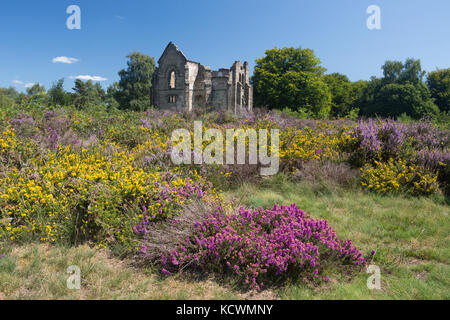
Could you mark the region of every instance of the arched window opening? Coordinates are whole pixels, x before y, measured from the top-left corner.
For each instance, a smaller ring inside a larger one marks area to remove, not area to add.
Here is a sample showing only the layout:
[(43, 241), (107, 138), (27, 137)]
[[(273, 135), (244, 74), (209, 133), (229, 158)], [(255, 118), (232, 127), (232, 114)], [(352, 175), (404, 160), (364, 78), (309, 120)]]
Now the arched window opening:
[(176, 76), (175, 71), (172, 71), (170, 75), (170, 89), (175, 89), (176, 80)]

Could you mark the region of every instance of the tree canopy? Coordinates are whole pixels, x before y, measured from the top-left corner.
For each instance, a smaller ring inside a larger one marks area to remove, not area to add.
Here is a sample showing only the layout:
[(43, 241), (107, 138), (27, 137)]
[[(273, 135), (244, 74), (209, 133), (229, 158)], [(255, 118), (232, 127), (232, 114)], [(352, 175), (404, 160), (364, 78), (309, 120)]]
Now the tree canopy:
[(331, 106), (331, 95), (327, 86), (323, 79), (323, 74), (325, 70), (320, 64), (320, 60), (315, 56), (313, 51), (309, 49), (295, 48), (273, 48), (265, 52), (265, 56), (256, 60), (256, 64), (252, 80), (254, 87), (254, 101), (256, 106), (265, 107), (272, 109), (280, 109), (289, 108), (294, 111), (305, 111), (309, 112), (315, 116), (323, 116), (329, 113)]
[(334, 117), (346, 117), (352, 112), (358, 113), (359, 109), (358, 103), (362, 95), (362, 90), (366, 85), (366, 81), (360, 81), (352, 83), (345, 75), (337, 73), (332, 73), (324, 76), (324, 80), (328, 87), (330, 91), (331, 95), (331, 110), (330, 114)]
[(450, 112), (450, 68), (445, 69), (439, 69), (435, 71), (430, 72), (427, 77), (427, 84), (430, 90), (431, 96), (434, 100), (436, 105), (439, 107), (440, 111), (446, 112)]
[(427, 116), (435, 116), (439, 111), (438, 107), (434, 104), (428, 88), (422, 80), (426, 72), (422, 71), (420, 60), (408, 59), (403, 63), (399, 61), (386, 61), (382, 67), (383, 71), (383, 78), (372, 78), (365, 90), (361, 102), (361, 115), (366, 116), (399, 117), (402, 113), (417, 119)]
[(89, 80), (85, 82), (79, 79), (75, 80), (75, 85), (73, 89), (75, 93), (74, 94), (73, 102), (75, 106), (80, 109), (91, 106), (100, 104), (104, 101), (105, 97), (105, 92), (99, 83), (94, 84), (92, 80)]
[(138, 111), (147, 109), (150, 105), (151, 80), (156, 67), (154, 58), (135, 51), (128, 56), (127, 69), (119, 71), (120, 80), (118, 83), (118, 87), (115, 96), (115, 100), (117, 100), (120, 109), (129, 109)]
[(41, 86), (38, 82), (31, 87), (27, 88), (26, 91), (29, 96), (31, 96), (42, 93), (46, 93), (46, 90), (44, 86)]
[(52, 87), (48, 90), (48, 94), (50, 102), (52, 105), (57, 106), (57, 105), (62, 106), (70, 105), (72, 102), (72, 98), (70, 94), (64, 90), (64, 78), (61, 79), (53, 83)]

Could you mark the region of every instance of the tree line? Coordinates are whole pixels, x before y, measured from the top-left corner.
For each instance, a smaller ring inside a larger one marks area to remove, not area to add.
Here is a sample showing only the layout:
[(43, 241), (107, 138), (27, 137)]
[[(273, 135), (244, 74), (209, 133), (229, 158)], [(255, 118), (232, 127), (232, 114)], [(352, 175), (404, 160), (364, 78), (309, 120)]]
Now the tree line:
[(382, 67), (383, 74), (381, 78), (373, 77), (368, 81), (361, 81), (351, 82), (346, 75), (337, 73), (325, 74), (325, 70), (312, 50), (299, 48), (275, 48), (267, 51), (263, 58), (257, 59), (253, 77), (255, 105), (263, 106), (269, 109), (277, 109), (308, 116), (317, 117), (355, 117), (359, 116), (372, 117), (376, 116), (397, 118), (402, 115), (417, 119), (424, 117), (435, 117), (441, 113), (448, 114), (450, 107), (450, 69), (440, 69), (427, 73), (422, 70), (420, 60), (410, 58), (403, 62), (399, 61), (386, 61)]
[[(441, 115), (448, 115), (450, 111), (450, 68), (436, 70), (428, 73), (422, 70), (420, 60), (410, 58), (405, 61), (386, 61), (382, 67), (383, 77), (372, 77), (369, 81), (362, 80), (354, 82), (350, 81), (347, 76), (339, 73), (326, 74), (326, 70), (311, 49), (293, 48), (274, 48), (266, 51), (264, 56), (256, 61), (252, 83), (254, 87), (254, 107), (279, 110), (302, 117), (324, 118), (384, 117), (396, 118), (403, 115), (416, 119)], [(151, 79), (156, 67), (154, 58), (138, 52), (134, 52), (127, 56), (127, 67), (118, 73), (120, 80), (110, 85), (105, 91), (99, 83), (77, 79), (74, 84), (73, 93), (64, 90), (64, 79), (57, 80), (48, 91), (37, 83), (23, 93), (19, 93), (13, 88), (0, 88), (0, 106), (14, 103), (18, 104), (29, 101), (46, 105), (61, 106), (72, 105), (80, 109), (96, 105), (103, 104), (109, 108), (141, 111), (150, 108)]]
[(12, 87), (8, 88), (0, 88), (0, 107), (16, 104), (20, 105), (27, 102), (31, 102), (40, 104), (44, 106), (74, 106), (79, 109), (83, 109), (102, 104), (111, 109), (120, 109), (140, 111), (147, 110), (150, 106), (150, 101), (151, 79), (156, 67), (154, 58), (138, 52), (133, 52), (127, 56), (127, 68), (120, 70), (119, 73), (120, 80), (111, 84), (105, 91), (99, 82), (95, 83), (91, 80), (83, 81), (77, 78), (74, 83), (73, 92), (69, 92), (64, 89), (64, 78), (54, 82), (52, 86), (48, 90), (40, 84), (35, 84), (31, 87), (26, 89), (26, 93), (20, 93)]

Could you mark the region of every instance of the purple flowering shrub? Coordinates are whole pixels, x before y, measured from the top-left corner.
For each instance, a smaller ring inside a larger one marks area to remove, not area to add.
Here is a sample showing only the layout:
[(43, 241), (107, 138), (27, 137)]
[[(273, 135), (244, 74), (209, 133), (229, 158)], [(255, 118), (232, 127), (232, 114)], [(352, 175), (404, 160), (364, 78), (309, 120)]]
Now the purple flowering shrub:
[(44, 149), (56, 150), (59, 145), (75, 145), (80, 142), (78, 138), (71, 128), (70, 120), (65, 114), (60, 115), (53, 111), (44, 110), (42, 116), (37, 119), (23, 111), (16, 118), (12, 118), (9, 122), (12, 128), (14, 128), (16, 135), (21, 139), (25, 138), (32, 141)]
[(248, 288), (261, 289), (265, 282), (277, 282), (289, 278), (302, 276), (318, 280), (327, 278), (324, 272), (331, 266), (345, 266), (352, 270), (359, 269), (365, 265), (366, 259), (361, 251), (349, 240), (342, 240), (338, 238), (335, 231), (328, 224), (327, 220), (316, 220), (310, 217), (294, 204), (290, 206), (275, 206), (271, 209), (250, 210), (241, 207), (237, 213), (228, 214), (220, 207), (208, 217), (202, 221), (195, 222), (193, 234), (185, 239), (175, 250), (161, 255), (162, 273), (169, 274), (179, 271), (188, 266), (207, 271), (224, 273), (229, 272), (240, 278)]
[(406, 161), (408, 164), (421, 166), (427, 171), (437, 175), (442, 189), (448, 194), (449, 189), (450, 171), (450, 130), (437, 128), (432, 122), (425, 120), (409, 124), (402, 123), (391, 120), (376, 120), (370, 119), (366, 121), (360, 121), (353, 129), (351, 135), (353, 139), (348, 148), (351, 163), (359, 167), (366, 165), (373, 165), (375, 161), (386, 162), (390, 159)]
[[(390, 158), (408, 157), (412, 157), (419, 152), (423, 152), (425, 149), (432, 153), (448, 153), (450, 144), (450, 134), (449, 130), (441, 129), (435, 127), (432, 122), (425, 121), (409, 124), (400, 123), (389, 119), (385, 120), (378, 120), (371, 119), (364, 121), (360, 121), (353, 129), (351, 134), (354, 139), (351, 149), (354, 157), (364, 164), (373, 160), (386, 160)], [(419, 155), (419, 159), (424, 157)]]
[(448, 129), (443, 129), (435, 127), (432, 122), (428, 120), (421, 121), (412, 123), (407, 126), (406, 135), (413, 139), (413, 147), (416, 149), (421, 149), (425, 148), (434, 149), (439, 149), (448, 148), (450, 145), (450, 133)]
[(36, 127), (36, 123), (33, 117), (25, 113), (23, 110), (19, 117), (15, 118), (12, 118), (9, 122), (11, 126), (15, 129), (15, 133), (19, 136), (26, 137), (32, 137), (36, 135), (38, 131)]
[(405, 157), (408, 152), (407, 133), (408, 130), (406, 125), (392, 120), (379, 121), (379, 120), (370, 119), (366, 121), (360, 121), (352, 130), (351, 135), (354, 139), (350, 149), (352, 150), (351, 155), (351, 161), (359, 166), (375, 160), (381, 160), (383, 161), (392, 158)]
[(414, 144), (413, 162), (433, 172), (437, 172), (440, 183), (443, 190), (447, 195), (450, 194), (450, 134), (449, 130), (440, 130), (434, 127), (428, 122), (413, 123), (409, 128), (409, 135), (414, 138), (413, 140)]

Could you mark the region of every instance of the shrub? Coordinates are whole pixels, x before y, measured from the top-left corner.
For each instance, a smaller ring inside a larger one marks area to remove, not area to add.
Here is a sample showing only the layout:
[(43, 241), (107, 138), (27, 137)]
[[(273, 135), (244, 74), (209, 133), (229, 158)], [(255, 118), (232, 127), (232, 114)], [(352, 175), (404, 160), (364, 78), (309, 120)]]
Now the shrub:
[(166, 256), (178, 249), (180, 243), (182, 243), (195, 232), (195, 222), (204, 220), (209, 217), (213, 209), (211, 205), (203, 201), (195, 200), (184, 206), (176, 216), (170, 219), (163, 220), (157, 223), (152, 222), (148, 216), (147, 209), (143, 208), (145, 216), (141, 222), (133, 227), (135, 233), (142, 238), (140, 251), (145, 260), (156, 263), (160, 260), (161, 256)]
[(375, 161), (375, 165), (367, 164), (361, 169), (361, 182), (362, 186), (372, 191), (382, 193), (386, 193), (390, 191), (397, 191), (406, 192), (415, 195), (425, 195), (434, 193), (437, 189), (437, 176), (431, 173), (426, 172), (424, 169), (414, 165), (408, 165), (406, 161), (389, 159), (387, 162), (383, 162)]
[(319, 123), (317, 128), (305, 128), (301, 130), (294, 128), (287, 128), (281, 132), (280, 141), (281, 149), (280, 156), (281, 166), (286, 169), (295, 171), (296, 168), (301, 168), (302, 164), (311, 160), (338, 160), (342, 157), (341, 149), (345, 146), (351, 143), (352, 138), (345, 129), (336, 130), (336, 128), (325, 123)]
[(433, 149), (425, 148), (418, 151), (415, 155), (414, 161), (421, 166), (433, 172), (437, 172), (439, 182), (442, 189), (446, 195), (450, 194), (450, 150), (447, 148), (443, 150), (441, 149)]
[(353, 140), (350, 146), (351, 154), (351, 161), (355, 164), (359, 166), (377, 159), (386, 160), (392, 157), (400, 156), (404, 150), (403, 150), (405, 139), (406, 126), (391, 120), (382, 121), (371, 119), (358, 122), (357, 126), (353, 128), (351, 135)]
[(335, 190), (341, 187), (347, 188), (356, 185), (358, 180), (359, 174), (358, 170), (345, 163), (336, 163), (328, 160), (322, 161), (313, 160), (305, 163), (298, 170), (294, 172), (293, 177), (294, 179), (308, 182), (311, 187), (327, 191)]
[(91, 240), (99, 244), (118, 243), (132, 244), (134, 232), (132, 228), (144, 215), (140, 207), (146, 206), (145, 216), (150, 220), (160, 220), (171, 216), (187, 201), (194, 198), (215, 198), (216, 194), (203, 190), (204, 185), (201, 177), (194, 175), (187, 177), (175, 171), (145, 171), (136, 164), (135, 152), (126, 152), (110, 143), (103, 143), (99, 146), (93, 146), (78, 152), (69, 147), (60, 147), (44, 156), (33, 159), (31, 165), (20, 170), (10, 170), (5, 177), (0, 177), (0, 220), (7, 221), (4, 225), (0, 224), (0, 238), (7, 238), (13, 240), (23, 240), (27, 238), (37, 238), (44, 242), (64, 242), (73, 243), (86, 240)]
[(450, 143), (450, 135), (448, 130), (440, 129), (436, 127), (429, 121), (425, 119), (421, 121), (407, 124), (396, 122), (390, 119), (384, 120), (378, 120), (370, 119), (365, 121), (361, 121), (352, 129), (351, 134), (352, 139), (347, 150), (351, 152), (351, 159), (354, 164), (360, 165), (377, 160), (386, 161), (391, 158), (407, 158), (412, 160), (415, 154), (422, 152), (426, 149), (432, 152), (439, 151), (447, 151)]
[(297, 277), (302, 276), (314, 279), (324, 276), (328, 267), (337, 267), (347, 266), (351, 269), (361, 267), (365, 264), (366, 260), (363, 255), (353, 244), (351, 240), (340, 240), (333, 229), (329, 226), (326, 220), (316, 220), (310, 217), (294, 204), (290, 206), (275, 206), (271, 209), (265, 209), (253, 210), (241, 208), (237, 214), (227, 214), (220, 207), (207, 219), (195, 222), (195, 232), (181, 243), (176, 250), (161, 256), (161, 261), (164, 273), (168, 274), (179, 271), (188, 266), (211, 272), (230, 272), (241, 279), (247, 287), (261, 289), (265, 282), (275, 282), (284, 280), (290, 277)]

